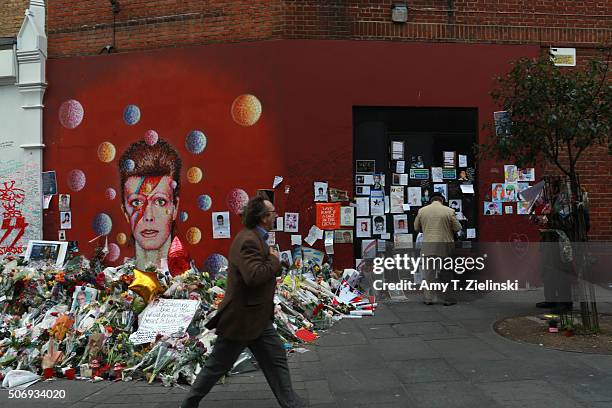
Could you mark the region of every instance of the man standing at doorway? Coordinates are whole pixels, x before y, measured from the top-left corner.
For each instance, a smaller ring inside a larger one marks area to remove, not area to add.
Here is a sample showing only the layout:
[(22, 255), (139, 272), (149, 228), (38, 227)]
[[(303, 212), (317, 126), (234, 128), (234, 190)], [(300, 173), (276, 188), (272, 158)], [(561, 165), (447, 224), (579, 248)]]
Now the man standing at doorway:
[(217, 382), (219, 378), (231, 369), (244, 348), (248, 347), (254, 355), (281, 407), (286, 408), (302, 407), (301, 401), (292, 387), (286, 354), (279, 337), (273, 326), (274, 305), (273, 300), (276, 284), (276, 277), (281, 275), (281, 265), (278, 252), (267, 244), (268, 232), (274, 228), (277, 214), (272, 203), (261, 196), (256, 196), (248, 202), (243, 213), (243, 222), (246, 226), (236, 237), (230, 249), (229, 260), (229, 269), (226, 294), (216, 314), (206, 326), (210, 329), (215, 328), (218, 336), (213, 350), (183, 403), (181, 408), (195, 408)]
[[(461, 225), (457, 219), (454, 210), (444, 205), (444, 197), (440, 192), (435, 192), (431, 195), (430, 204), (418, 210), (414, 223), (415, 231), (423, 233), (423, 241), (421, 254), (427, 258), (443, 258), (451, 255), (454, 247), (454, 237), (457, 232), (461, 230)], [(426, 262), (430, 267), (425, 269), (425, 274), (424, 279), (429, 283), (439, 280), (446, 282), (450, 282), (453, 271), (446, 271), (441, 268), (434, 268), (432, 264), (436, 264), (440, 262)], [(444, 299), (444, 305), (449, 306), (457, 303), (456, 302), (449, 290), (445, 293), (439, 293)], [(436, 293), (430, 290), (424, 290), (424, 303), (428, 305), (433, 304), (433, 298)]]

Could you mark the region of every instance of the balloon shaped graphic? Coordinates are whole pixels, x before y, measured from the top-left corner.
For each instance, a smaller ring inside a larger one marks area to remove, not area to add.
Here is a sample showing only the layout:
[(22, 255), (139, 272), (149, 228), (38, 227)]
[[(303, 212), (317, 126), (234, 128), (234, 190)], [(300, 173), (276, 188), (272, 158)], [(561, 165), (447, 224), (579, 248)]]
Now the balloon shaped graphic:
[(208, 271), (213, 277), (223, 268), (228, 266), (228, 261), (226, 257), (218, 253), (214, 253), (209, 256), (204, 262), (203, 267), (204, 271)]
[(108, 142), (104, 142), (100, 144), (98, 148), (97, 153), (99, 160), (105, 163), (108, 163), (114, 160), (116, 152), (115, 146), (112, 143)]
[(259, 119), (262, 112), (262, 106), (258, 98), (250, 94), (244, 94), (237, 97), (233, 102), (231, 108), (231, 114), (234, 121), (241, 126), (253, 126)]
[(112, 226), (112, 220), (110, 216), (105, 213), (98, 213), (94, 218), (92, 222), (92, 227), (96, 235), (107, 235), (111, 232)]
[(108, 247), (109, 251), (105, 258), (107, 260), (111, 262), (115, 261), (119, 258), (120, 254), (120, 248), (117, 244), (113, 243), (112, 243), (108, 245)]
[(135, 168), (135, 162), (131, 159), (126, 159), (128, 160), (124, 160), (121, 164), (122, 168), (127, 172), (130, 172), (134, 170)]
[(241, 214), (244, 208), (248, 202), (249, 198), (248, 194), (243, 190), (239, 188), (233, 188), (229, 193), (226, 201), (229, 209), (235, 214)]
[(72, 169), (68, 174), (67, 178), (67, 182), (68, 186), (71, 190), (76, 192), (81, 190), (85, 187), (86, 181), (85, 173), (79, 169)]
[(195, 227), (192, 227), (187, 230), (186, 234), (186, 238), (189, 244), (194, 245), (199, 243), (201, 239), (201, 232), (199, 228)]
[(129, 105), (124, 109), (123, 116), (124, 120), (126, 124), (130, 125), (134, 125), (140, 121), (141, 115), (139, 107), (135, 105)]
[(112, 188), (107, 188), (105, 191), (105, 197), (109, 200), (114, 200), (116, 197), (116, 191)]
[(179, 218), (181, 222), (186, 222), (188, 219), (188, 213), (185, 211), (181, 211), (179, 215)]
[(83, 119), (84, 115), (84, 110), (81, 104), (77, 100), (71, 99), (62, 103), (59, 109), (59, 120), (62, 126), (69, 129), (73, 129), (80, 125)]
[(201, 210), (206, 211), (210, 209), (212, 205), (212, 200), (210, 196), (208, 195), (200, 195), (198, 198), (198, 206)]
[(127, 242), (127, 237), (125, 233), (118, 233), (116, 237), (117, 243), (122, 246), (126, 244)]
[(197, 183), (201, 181), (203, 176), (203, 173), (201, 169), (197, 167), (192, 167), (188, 169), (187, 174), (187, 179), (189, 183), (193, 183), (193, 184)]
[(207, 139), (205, 135), (202, 131), (198, 130), (193, 130), (188, 134), (186, 138), (185, 145), (188, 151), (193, 154), (198, 154), (202, 152), (205, 148), (207, 143)]
[(156, 144), (159, 138), (158, 133), (154, 130), (149, 130), (145, 132), (144, 139), (146, 143), (150, 146), (152, 146)]

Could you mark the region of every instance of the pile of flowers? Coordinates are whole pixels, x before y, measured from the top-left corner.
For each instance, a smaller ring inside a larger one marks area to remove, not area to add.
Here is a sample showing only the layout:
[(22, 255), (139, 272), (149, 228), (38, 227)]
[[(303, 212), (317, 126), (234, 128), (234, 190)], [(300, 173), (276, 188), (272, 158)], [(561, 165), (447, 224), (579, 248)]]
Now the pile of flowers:
[[(192, 265), (184, 272), (175, 276), (152, 267), (140, 272), (129, 262), (119, 267), (104, 267), (102, 260), (105, 254), (100, 252), (90, 261), (77, 254), (60, 269), (49, 263), (29, 263), (20, 258), (8, 256), (0, 259), (0, 380), (12, 370), (23, 370), (38, 374), (45, 378), (56, 377), (92, 379), (161, 381), (168, 386), (181, 382), (191, 384), (212, 349), (216, 335), (204, 327), (207, 320), (223, 299), (226, 275), (224, 270), (213, 275), (198, 270)], [(275, 297), (275, 323), (287, 350), (291, 351), (296, 344), (314, 341), (318, 331), (326, 329), (345, 314), (371, 314), (374, 308), (373, 299), (364, 298), (352, 287), (350, 299), (336, 295), (344, 282), (340, 273), (331, 271), (327, 265), (320, 267), (307, 262), (299, 268), (287, 269), (279, 280)], [(198, 300), (198, 308), (185, 332), (161, 333), (150, 343), (133, 344), (129, 336), (138, 329), (139, 316), (154, 298)], [(80, 304), (76, 302), (75, 291), (90, 291), (97, 294), (94, 300)]]

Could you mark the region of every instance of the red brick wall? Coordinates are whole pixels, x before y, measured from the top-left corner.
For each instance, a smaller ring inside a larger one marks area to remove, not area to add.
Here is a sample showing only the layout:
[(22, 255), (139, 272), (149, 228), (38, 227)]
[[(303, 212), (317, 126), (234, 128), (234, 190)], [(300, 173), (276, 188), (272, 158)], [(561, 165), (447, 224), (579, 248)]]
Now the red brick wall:
[(12, 37), (16, 36), (20, 28), (24, 18), (24, 14), (29, 2), (26, 0), (3, 0), (0, 4), (0, 37)]
[[(611, 40), (612, 1), (539, 0), (511, 0), (501, 2), (497, 0), (409, 0), (409, 19), (407, 24), (395, 24), (390, 21), (391, 0), (328, 0), (308, 1), (286, 0), (180, 0), (120, 0), (121, 9), (116, 18), (116, 48), (118, 52), (209, 43), (274, 39), (340, 39), (413, 40), (509, 43), (535, 43), (544, 45), (588, 47)], [(51, 57), (95, 54), (112, 41), (112, 14), (109, 2), (100, 0), (66, 0), (49, 2), (48, 11), (49, 53)]]
[[(577, 1), (573, 0), (410, 0), (408, 24), (395, 24), (390, 21), (391, 0), (190, 0), (119, 0), (122, 10), (116, 15), (115, 34), (115, 50), (123, 52), (215, 43), (270, 40), (323, 39), (485, 43), (512, 44), (537, 44), (544, 50), (551, 46), (577, 48), (579, 64), (583, 64), (587, 56), (595, 55), (595, 48), (603, 43), (612, 44), (612, 2), (608, 0)], [(65, 0), (48, 2), (48, 22), (49, 54), (50, 58), (98, 54), (113, 38), (113, 15), (108, 0)], [(612, 190), (609, 184), (612, 162), (604, 150), (595, 149), (581, 162), (582, 181), (591, 194), (593, 227), (591, 233), (593, 239), (612, 240)], [(9, 0), (9, 4), (27, 1)], [(0, 9), (0, 24), (3, 17)]]

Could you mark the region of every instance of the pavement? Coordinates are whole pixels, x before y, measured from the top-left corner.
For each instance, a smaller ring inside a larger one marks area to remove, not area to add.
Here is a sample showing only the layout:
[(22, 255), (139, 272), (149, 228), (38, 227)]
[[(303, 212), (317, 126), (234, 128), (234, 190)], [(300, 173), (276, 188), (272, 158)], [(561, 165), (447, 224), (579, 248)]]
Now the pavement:
[[(533, 304), (542, 298), (541, 291), (526, 291), (510, 294), (500, 294), (464, 300), (453, 306), (424, 305), (417, 296), (381, 303), (374, 317), (342, 320), (322, 335), (306, 353), (289, 355), (289, 359), (294, 387), (310, 408), (354, 408), (365, 407), (388, 408), (400, 407), (429, 408), (519, 407), (524, 408), (605, 408), (612, 407), (612, 356), (566, 352), (545, 349), (536, 345), (517, 343), (499, 336), (491, 329), (495, 321), (506, 317), (537, 312)], [(65, 390), (65, 399), (10, 399), (6, 390), (0, 390), (0, 407), (150, 408), (177, 407), (187, 390), (183, 387), (166, 388), (158, 384), (150, 385), (143, 382), (90, 382), (58, 380), (37, 383), (26, 390), (46, 389)], [(278, 406), (260, 371), (231, 376), (222, 384), (217, 385), (199, 406), (210, 408), (266, 408)], [(607, 291), (598, 303), (600, 311), (612, 312), (612, 295)]]

